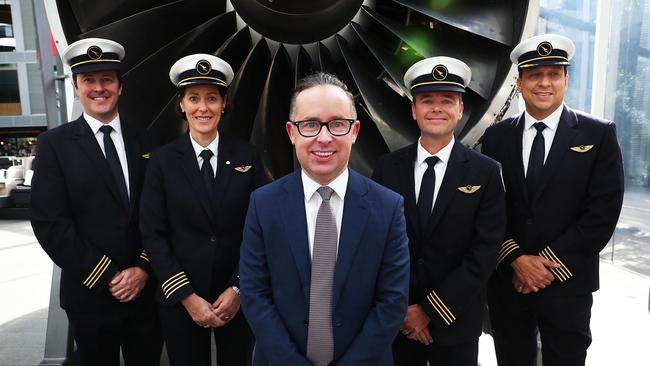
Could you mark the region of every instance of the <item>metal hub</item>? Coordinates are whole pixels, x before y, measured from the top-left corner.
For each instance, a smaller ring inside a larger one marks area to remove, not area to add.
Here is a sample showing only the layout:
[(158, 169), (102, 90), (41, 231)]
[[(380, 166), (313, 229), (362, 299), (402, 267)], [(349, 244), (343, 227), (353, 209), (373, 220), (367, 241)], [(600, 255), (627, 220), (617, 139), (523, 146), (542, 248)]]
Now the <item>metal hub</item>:
[(363, 0), (230, 0), (237, 12), (250, 27), (261, 34), (271, 39), (282, 43), (297, 44), (313, 43), (324, 39), (334, 34), (350, 22), (363, 4)]

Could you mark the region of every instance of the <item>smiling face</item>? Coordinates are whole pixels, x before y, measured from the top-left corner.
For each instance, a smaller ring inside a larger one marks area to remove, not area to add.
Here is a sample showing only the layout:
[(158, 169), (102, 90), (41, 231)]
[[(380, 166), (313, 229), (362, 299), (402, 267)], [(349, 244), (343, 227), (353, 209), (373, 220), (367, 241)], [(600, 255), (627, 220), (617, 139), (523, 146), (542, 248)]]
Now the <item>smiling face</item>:
[(568, 75), (565, 70), (564, 66), (539, 66), (528, 69), (523, 69), (517, 81), (517, 87), (521, 95), (525, 102), (527, 112), (537, 120), (541, 120), (545, 118), (555, 111), (563, 102), (566, 91), (568, 87)]
[(464, 107), (460, 94), (457, 92), (427, 92), (415, 94), (412, 106), (412, 118), (417, 121), (421, 134), (424, 143), (430, 142), (441, 143), (445, 143), (450, 141), (453, 135), (454, 130), (458, 122), (462, 118)]
[(117, 73), (114, 71), (96, 71), (98, 72), (81, 73), (75, 74), (75, 79), (74, 86), (85, 113), (103, 123), (108, 123), (114, 119), (117, 115), (118, 111), (117, 105), (122, 89)]
[(226, 99), (222, 97), (217, 86), (211, 85), (200, 84), (198, 85), (188, 85), (182, 92), (182, 97), (179, 103), (187, 121), (192, 137), (198, 142), (205, 141), (209, 143), (216, 137), (218, 124), (226, 104)]
[[(305, 137), (299, 134), (297, 127), (290, 122), (286, 122), (286, 129), (292, 143), (295, 147), (296, 155), (301, 167), (310, 178), (322, 185), (327, 185), (337, 177), (347, 168), (351, 152), (351, 148), (356, 140), (360, 128), (360, 124), (357, 119), (353, 124), (350, 132), (342, 136), (332, 136), (324, 126), (318, 135), (313, 137)], [(304, 90), (297, 95), (294, 102), (291, 116), (294, 121), (310, 120), (324, 122), (334, 119), (354, 119), (352, 102), (344, 90), (336, 86), (330, 85), (319, 85)]]

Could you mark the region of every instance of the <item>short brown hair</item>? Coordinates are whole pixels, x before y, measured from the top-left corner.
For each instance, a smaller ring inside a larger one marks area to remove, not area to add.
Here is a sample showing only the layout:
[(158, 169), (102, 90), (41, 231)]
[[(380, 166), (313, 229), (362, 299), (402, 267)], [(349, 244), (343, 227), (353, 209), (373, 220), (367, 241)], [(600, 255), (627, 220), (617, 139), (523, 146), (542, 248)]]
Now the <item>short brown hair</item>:
[(355, 106), (354, 96), (349, 90), (346, 84), (333, 74), (319, 72), (306, 76), (298, 81), (293, 91), (290, 103), (290, 119), (293, 119), (295, 103), (297, 96), (302, 92), (313, 87), (330, 85), (342, 89), (348, 97), (350, 99), (352, 116), (355, 120), (357, 118), (357, 114)]

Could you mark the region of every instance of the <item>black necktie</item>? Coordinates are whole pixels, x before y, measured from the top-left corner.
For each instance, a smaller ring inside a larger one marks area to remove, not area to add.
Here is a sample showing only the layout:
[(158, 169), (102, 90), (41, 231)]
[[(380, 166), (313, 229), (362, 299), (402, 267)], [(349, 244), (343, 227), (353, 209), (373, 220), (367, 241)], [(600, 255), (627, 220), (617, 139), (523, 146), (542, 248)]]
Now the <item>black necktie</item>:
[(431, 156), (424, 160), (428, 165), (428, 166), (422, 178), (417, 205), (420, 217), (420, 224), (423, 229), (427, 223), (432, 211), (434, 191), (435, 187), (435, 175), (434, 166), (440, 159), (436, 156)]
[(210, 160), (213, 155), (212, 151), (208, 149), (204, 149), (200, 154), (203, 159), (203, 163), (201, 167), (201, 174), (210, 200), (213, 200), (214, 196), (214, 191), (215, 175), (211, 165)]
[(543, 131), (547, 126), (542, 122), (538, 122), (532, 125), (537, 131), (536, 135), (533, 141), (531, 148), (526, 176), (526, 180), (529, 196), (532, 196), (540, 180), (544, 163), (545, 149), (545, 143)]
[(103, 140), (105, 156), (113, 176), (117, 184), (118, 189), (126, 207), (129, 207), (129, 203), (128, 192), (126, 187), (125, 178), (117, 151), (113, 141), (110, 136), (113, 129), (110, 125), (102, 125), (99, 130), (103, 133)]

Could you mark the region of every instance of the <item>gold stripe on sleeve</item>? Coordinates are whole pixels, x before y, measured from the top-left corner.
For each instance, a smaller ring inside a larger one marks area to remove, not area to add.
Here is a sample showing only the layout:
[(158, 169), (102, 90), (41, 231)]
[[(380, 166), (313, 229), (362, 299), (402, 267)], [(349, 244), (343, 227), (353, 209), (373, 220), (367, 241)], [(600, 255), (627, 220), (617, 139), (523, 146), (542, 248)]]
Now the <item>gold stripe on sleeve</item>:
[(106, 261), (105, 261), (103, 265), (99, 270), (94, 279), (88, 286), (91, 290), (92, 288), (103, 274), (108, 267), (111, 262), (110, 258)]
[(95, 275), (97, 271), (103, 264), (108, 258), (104, 255), (103, 255), (91, 272), (82, 283), (86, 286), (90, 285), (89, 284), (95, 276)]
[(434, 303), (435, 299), (434, 300), (430, 293), (428, 296), (427, 294), (427, 299), (431, 304), (432, 306), (440, 316), (447, 325), (450, 325), (451, 323), (450, 319), (448, 319), (446, 314), (439, 309), (436, 303)]

